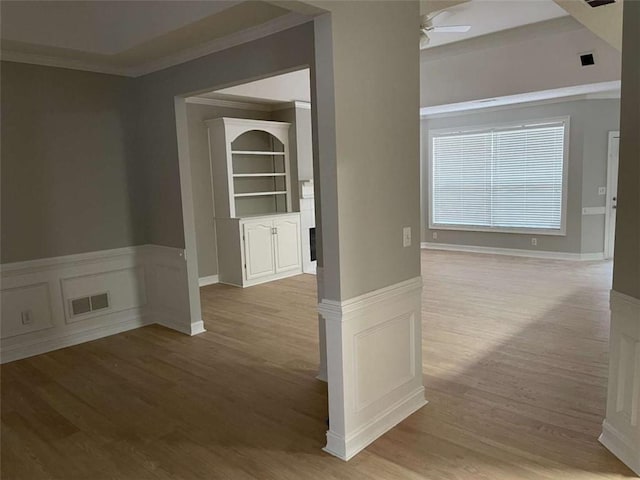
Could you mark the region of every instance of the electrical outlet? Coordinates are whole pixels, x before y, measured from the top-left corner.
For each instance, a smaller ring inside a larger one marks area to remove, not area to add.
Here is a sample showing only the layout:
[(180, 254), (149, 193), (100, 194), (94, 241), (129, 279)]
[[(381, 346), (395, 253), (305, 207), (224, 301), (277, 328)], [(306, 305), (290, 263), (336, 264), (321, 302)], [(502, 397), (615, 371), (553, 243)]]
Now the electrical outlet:
[(533, 246), (537, 246), (537, 238), (531, 238), (531, 245)]
[(403, 247), (407, 247), (411, 246), (411, 227), (403, 227)]
[(21, 312), (21, 321), (22, 325), (31, 325), (33, 322), (33, 316), (31, 311), (30, 310), (26, 310)]
[(599, 187), (598, 190), (598, 195), (602, 196), (605, 195), (606, 195), (606, 187)]
[(438, 233), (437, 232), (433, 232), (432, 234), (432, 238), (435, 240), (437, 240), (438, 236)]

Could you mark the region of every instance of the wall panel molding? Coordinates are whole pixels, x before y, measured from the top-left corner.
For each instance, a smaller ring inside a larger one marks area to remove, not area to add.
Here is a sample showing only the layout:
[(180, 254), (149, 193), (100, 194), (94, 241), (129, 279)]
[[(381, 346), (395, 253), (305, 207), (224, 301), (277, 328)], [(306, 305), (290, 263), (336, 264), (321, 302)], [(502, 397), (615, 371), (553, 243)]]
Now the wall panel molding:
[(325, 451), (347, 461), (384, 433), (426, 404), (422, 379), (421, 320), (421, 302), (422, 278), (418, 277), (344, 301), (321, 299), (318, 309), (325, 322), (327, 342), (327, 366), (329, 382), (329, 404), (330, 424)]
[[(186, 289), (186, 265), (183, 249), (149, 245), (136, 246), (0, 265), (1, 286), (0, 359), (3, 363), (100, 338), (154, 323), (191, 335), (204, 331), (202, 321), (192, 323)], [(107, 293), (108, 306), (76, 315), (71, 312), (71, 300)]]
[(630, 467), (636, 474), (640, 475), (640, 300), (612, 290), (610, 299), (611, 303), (611, 324), (609, 380), (606, 418), (603, 423), (603, 430), (599, 440), (606, 447), (624, 463)]

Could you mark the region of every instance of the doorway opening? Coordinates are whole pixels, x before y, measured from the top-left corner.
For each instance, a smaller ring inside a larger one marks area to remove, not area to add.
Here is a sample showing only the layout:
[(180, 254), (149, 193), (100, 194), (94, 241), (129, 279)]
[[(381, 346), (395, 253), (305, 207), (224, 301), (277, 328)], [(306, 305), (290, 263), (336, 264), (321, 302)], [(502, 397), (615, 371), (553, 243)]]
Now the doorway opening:
[[(187, 255), (191, 311), (201, 311), (204, 328), (244, 345), (249, 353), (263, 351), (272, 358), (275, 350), (279, 359), (297, 366), (287, 374), (301, 375), (310, 382), (327, 381), (324, 333), (317, 311), (316, 267), (317, 263), (315, 246), (316, 210), (310, 81), (310, 68), (302, 68), (230, 87), (213, 89), (175, 100), (183, 203), (192, 207), (191, 216), (183, 204), (185, 244), (192, 255)], [(313, 333), (304, 336), (305, 349), (293, 349), (288, 360), (285, 352), (300, 339), (287, 341), (285, 346), (278, 343), (298, 329), (311, 329)], [(326, 410), (318, 426), (323, 435), (326, 428)], [(256, 369), (262, 369), (265, 358), (256, 361)], [(315, 332), (319, 332), (319, 341), (315, 341)], [(326, 392), (323, 399), (326, 409)]]
[(604, 255), (606, 260), (612, 260), (614, 255), (617, 200), (618, 170), (619, 154), (620, 135), (619, 131), (613, 131), (609, 133), (607, 164), (606, 210), (605, 217), (605, 232)]

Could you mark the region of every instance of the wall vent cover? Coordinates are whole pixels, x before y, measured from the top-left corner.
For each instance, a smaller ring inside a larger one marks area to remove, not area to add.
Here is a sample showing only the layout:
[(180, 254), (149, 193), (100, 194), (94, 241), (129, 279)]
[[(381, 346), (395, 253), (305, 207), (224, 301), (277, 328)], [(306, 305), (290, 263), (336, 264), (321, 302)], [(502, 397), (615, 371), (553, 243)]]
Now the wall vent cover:
[(615, 0), (585, 0), (586, 3), (593, 8), (603, 6), (609, 4), (615, 3)]
[(584, 53), (586, 54), (581, 54), (580, 57), (581, 64), (583, 67), (586, 66), (594, 65), (595, 61), (593, 53)]
[(102, 293), (80, 298), (70, 300), (71, 310), (73, 316), (83, 315), (98, 310), (109, 308), (109, 297), (107, 292)]

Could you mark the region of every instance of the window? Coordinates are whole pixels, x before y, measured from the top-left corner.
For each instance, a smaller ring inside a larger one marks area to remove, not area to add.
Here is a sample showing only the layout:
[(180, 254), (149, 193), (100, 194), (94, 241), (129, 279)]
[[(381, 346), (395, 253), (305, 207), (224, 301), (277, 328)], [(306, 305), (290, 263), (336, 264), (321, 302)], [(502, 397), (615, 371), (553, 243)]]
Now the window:
[(568, 119), (524, 125), (513, 125), (474, 131), (437, 131), (430, 134), (430, 228), (480, 231), (529, 232), (565, 235), (567, 137)]

